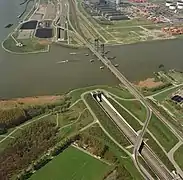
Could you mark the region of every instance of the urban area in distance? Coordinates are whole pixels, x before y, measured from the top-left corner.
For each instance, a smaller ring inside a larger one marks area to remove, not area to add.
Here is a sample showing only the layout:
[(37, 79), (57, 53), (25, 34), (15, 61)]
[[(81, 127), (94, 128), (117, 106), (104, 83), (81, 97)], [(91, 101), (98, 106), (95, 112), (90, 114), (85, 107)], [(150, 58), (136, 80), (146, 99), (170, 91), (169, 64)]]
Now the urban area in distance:
[(0, 54), (0, 180), (136, 180), (183, 180), (183, 46), (183, 0), (13, 0), (0, 0), (0, 39), (1, 43)]

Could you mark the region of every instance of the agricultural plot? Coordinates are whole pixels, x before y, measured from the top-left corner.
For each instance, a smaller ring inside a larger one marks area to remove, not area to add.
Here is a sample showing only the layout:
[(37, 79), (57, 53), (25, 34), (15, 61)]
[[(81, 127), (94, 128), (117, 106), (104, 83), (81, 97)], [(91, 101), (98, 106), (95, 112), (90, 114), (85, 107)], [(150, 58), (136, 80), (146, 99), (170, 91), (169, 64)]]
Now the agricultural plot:
[(30, 179), (31, 180), (38, 180), (42, 179), (47, 180), (53, 179), (51, 180), (56, 180), (60, 179), (69, 180), (73, 179), (78, 180), (101, 180), (104, 175), (110, 168), (110, 166), (99, 160), (98, 160), (91, 156), (73, 147), (70, 147), (67, 149), (62, 153), (56, 157), (50, 162), (45, 166), (35, 173)]
[(171, 150), (175, 145), (178, 141), (178, 140), (173, 133), (169, 130), (167, 126), (160, 121), (153, 113), (148, 127), (148, 128), (151, 132), (156, 138), (159, 142), (164, 148), (167, 152)]

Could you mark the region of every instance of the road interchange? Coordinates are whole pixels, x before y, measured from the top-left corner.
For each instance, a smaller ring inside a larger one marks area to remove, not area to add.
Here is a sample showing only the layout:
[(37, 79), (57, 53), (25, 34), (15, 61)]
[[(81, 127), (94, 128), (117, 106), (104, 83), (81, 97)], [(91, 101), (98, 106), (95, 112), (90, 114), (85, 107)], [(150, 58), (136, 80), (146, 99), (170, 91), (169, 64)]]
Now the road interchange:
[[(111, 62), (108, 58), (100, 54), (94, 46), (85, 40), (82, 36), (72, 25), (69, 18), (69, 23), (71, 27), (74, 31), (76, 35), (89, 50), (106, 66), (116, 77), (121, 83), (125, 85), (129, 92), (134, 95), (134, 97), (142, 103), (146, 109), (147, 113), (147, 116), (144, 124), (142, 129), (138, 135), (134, 145), (134, 149), (133, 154), (134, 152), (134, 157), (138, 162), (137, 157), (139, 153), (139, 148), (143, 140), (143, 137), (146, 131), (151, 118), (151, 114), (152, 112), (166, 124), (168, 123), (166, 122), (165, 122), (163, 117), (159, 115), (159, 113), (147, 100), (126, 78)], [(155, 165), (151, 165), (155, 167), (156, 166), (157, 172), (158, 172), (161, 179), (166, 179), (166, 180), (170, 179), (174, 179), (174, 178), (171, 172), (162, 173), (158, 170), (158, 166), (160, 170), (161, 168), (161, 164), (160, 166), (159, 162)], [(182, 139), (176, 132), (175, 134), (175, 130), (171, 127), (171, 130), (176, 136), (177, 137), (182, 140)], [(72, 1), (72, 6), (76, 6), (73, 4), (75, 4), (74, 0), (70, 0)], [(75, 17), (75, 24), (77, 20), (77, 17)], [(74, 7), (72, 7), (72, 9), (75, 8), (76, 11), (76, 8)], [(148, 149), (146, 152), (147, 154), (147, 151), (150, 152)], [(146, 158), (151, 158), (150, 156)]]

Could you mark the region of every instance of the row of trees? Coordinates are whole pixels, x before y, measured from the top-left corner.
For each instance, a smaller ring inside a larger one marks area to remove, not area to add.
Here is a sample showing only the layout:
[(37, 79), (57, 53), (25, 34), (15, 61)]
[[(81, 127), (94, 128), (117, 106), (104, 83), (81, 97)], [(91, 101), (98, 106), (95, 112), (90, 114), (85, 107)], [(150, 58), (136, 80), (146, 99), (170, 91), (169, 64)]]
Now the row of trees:
[(79, 140), (76, 141), (79, 147), (82, 147), (87, 146), (87, 150), (88, 150), (93, 154), (97, 156), (100, 156), (101, 158), (106, 160), (114, 164), (117, 160), (116, 156), (114, 154), (110, 149), (108, 145), (104, 144), (104, 142), (100, 141), (102, 140), (96, 138), (96, 137), (91, 136), (86, 133), (81, 134)]
[(55, 103), (42, 105), (37, 105), (24, 107), (16, 107), (9, 109), (1, 109), (0, 112), (0, 134), (6, 133), (8, 128), (11, 128), (17, 126), (26, 121), (34, 117), (44, 113), (53, 111), (54, 112), (63, 112), (67, 110), (69, 108), (70, 104), (70, 99), (66, 97), (65, 99), (58, 101), (60, 102)]
[(19, 134), (16, 139), (12, 140), (5, 150), (0, 153), (0, 175), (1, 179), (6, 180), (10, 179), (13, 175), (18, 173), (19, 171), (28, 167), (31, 162), (36, 160), (41, 155), (51, 147), (53, 147), (57, 142), (57, 134), (58, 130), (55, 126), (55, 124), (50, 122), (47, 120), (43, 121), (40, 121), (33, 124), (27, 127), (23, 130)]
[[(116, 146), (112, 143), (99, 126), (97, 125), (98, 126), (94, 126), (84, 131), (81, 135), (80, 142), (81, 140), (83, 144), (87, 144), (88, 142), (89, 147), (87, 148), (92, 149), (98, 149), (98, 155), (109, 162), (110, 162), (115, 165), (113, 170), (109, 171), (104, 175), (103, 180), (107, 179), (107, 178), (110, 174), (114, 172), (115, 174), (115, 179), (118, 180), (126, 180), (133, 179), (133, 178), (130, 171), (125, 167), (125, 163), (121, 162), (123, 161), (120, 154), (121, 149)], [(79, 141), (78, 145), (81, 146)]]

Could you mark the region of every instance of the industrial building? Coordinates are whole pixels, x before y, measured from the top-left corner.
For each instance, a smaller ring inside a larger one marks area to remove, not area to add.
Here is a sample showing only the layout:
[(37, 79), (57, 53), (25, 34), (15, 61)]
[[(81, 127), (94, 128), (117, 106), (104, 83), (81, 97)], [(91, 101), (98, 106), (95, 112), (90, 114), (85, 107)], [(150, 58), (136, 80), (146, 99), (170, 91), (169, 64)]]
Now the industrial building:
[(165, 4), (165, 6), (169, 8), (171, 10), (183, 10), (183, 0), (174, 1), (172, 0), (167, 0)]
[(172, 94), (171, 100), (177, 103), (182, 104), (183, 102), (183, 89), (179, 89), (178, 91)]
[(88, 3), (88, 1), (85, 1), (85, 5), (87, 4), (88, 7), (92, 7), (90, 8), (95, 11), (97, 14), (97, 15), (102, 17), (106, 19), (111, 21), (114, 20), (128, 20), (129, 18), (124, 14), (120, 11), (116, 9), (116, 3), (120, 3), (120, 0), (116, 0), (115, 3), (108, 2), (103, 0), (100, 0), (99, 3), (94, 3), (93, 0)]

